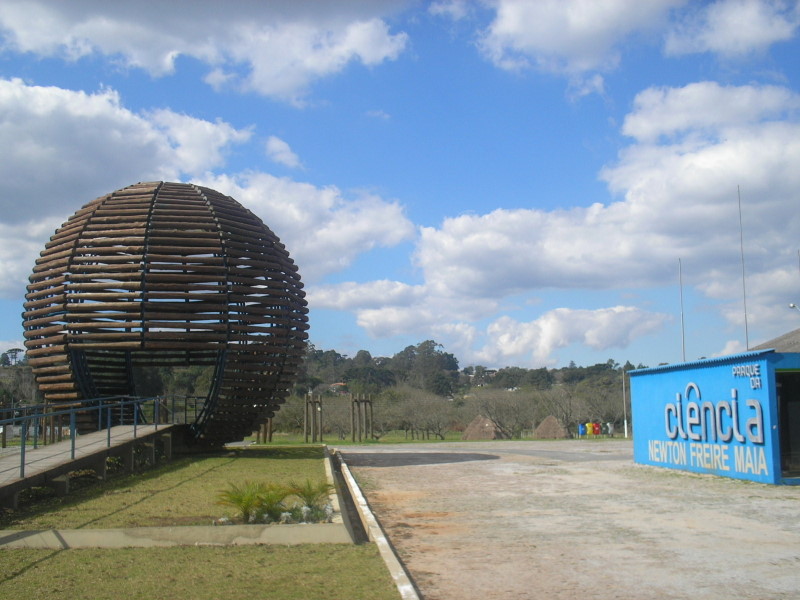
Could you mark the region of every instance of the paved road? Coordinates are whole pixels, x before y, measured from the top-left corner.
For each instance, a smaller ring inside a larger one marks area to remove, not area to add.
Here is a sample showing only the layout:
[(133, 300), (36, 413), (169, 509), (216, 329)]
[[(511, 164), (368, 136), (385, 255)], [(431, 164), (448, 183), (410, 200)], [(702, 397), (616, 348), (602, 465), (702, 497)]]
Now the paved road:
[(369, 502), (427, 600), (514, 599), (660, 599), (667, 598), (718, 599), (784, 599), (800, 597), (800, 487), (770, 486), (633, 464), (630, 441), (591, 442), (572, 440), (560, 442), (494, 442), (348, 447), (341, 451), (366, 493)]

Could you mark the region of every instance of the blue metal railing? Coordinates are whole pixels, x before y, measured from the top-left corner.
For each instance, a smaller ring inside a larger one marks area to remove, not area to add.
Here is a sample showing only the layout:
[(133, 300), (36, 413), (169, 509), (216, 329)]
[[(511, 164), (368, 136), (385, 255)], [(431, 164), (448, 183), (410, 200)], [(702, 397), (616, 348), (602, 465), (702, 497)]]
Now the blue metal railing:
[(52, 428), (58, 422), (59, 431), (63, 432), (65, 421), (69, 422), (70, 458), (75, 459), (75, 442), (79, 434), (80, 423), (96, 423), (96, 430), (107, 430), (107, 447), (111, 447), (111, 427), (118, 425), (133, 425), (134, 437), (136, 439), (138, 426), (149, 424), (155, 426), (178, 423), (192, 423), (202, 409), (203, 399), (192, 397), (152, 397), (148, 398), (117, 396), (118, 397), (101, 398), (70, 404), (21, 405), (14, 408), (0, 408), (0, 425), (3, 429), (3, 448), (6, 440), (5, 433), (9, 427), (20, 428), (20, 478), (24, 477), (26, 448), (31, 442), (34, 449), (38, 447), (40, 440), (46, 441), (48, 426), (44, 425), (45, 438), (41, 436), (44, 423), (50, 422)]

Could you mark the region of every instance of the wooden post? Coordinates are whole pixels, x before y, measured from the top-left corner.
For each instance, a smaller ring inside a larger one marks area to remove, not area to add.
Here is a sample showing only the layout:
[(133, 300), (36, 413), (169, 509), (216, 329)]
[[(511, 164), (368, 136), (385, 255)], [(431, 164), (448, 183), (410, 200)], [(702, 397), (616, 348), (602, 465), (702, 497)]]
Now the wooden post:
[(162, 444), (162, 449), (165, 456), (167, 460), (172, 460), (172, 433), (167, 433), (160, 436)]
[(351, 434), (351, 441), (354, 442), (356, 441), (355, 418), (355, 409), (356, 403), (355, 399), (351, 393), (350, 400), (351, 400), (350, 405)]
[[(309, 392), (305, 405), (304, 418), (304, 443), (309, 443), (309, 430), (312, 443), (322, 442), (322, 432), (323, 428), (322, 417), (321, 398), (319, 397), (315, 400), (311, 392)], [(270, 422), (270, 431), (269, 435), (271, 441), (271, 419)]]
[(356, 412), (356, 436), (359, 443), (362, 441), (362, 408), (359, 395), (355, 398)]
[[(308, 436), (309, 414), (308, 415), (309, 407), (309, 400), (307, 397), (304, 407), (303, 434), (304, 432), (304, 443), (308, 443)], [(310, 398), (310, 392), (309, 395)]]
[(370, 395), (367, 402), (368, 416), (368, 422), (367, 435), (369, 440), (373, 440), (373, 407), (372, 400)]
[(316, 443), (316, 416), (313, 404), (313, 400), (311, 398), (308, 403), (309, 417), (309, 425), (310, 431), (311, 443)]
[(322, 409), (322, 405), (321, 398), (322, 397), (318, 396), (316, 402), (317, 421), (318, 429), (318, 438), (320, 443), (324, 442), (323, 441), (323, 428)]
[(365, 396), (361, 395), (360, 398), (360, 415), (361, 419), (360, 432), (360, 441), (364, 441), (366, 438), (366, 401)]

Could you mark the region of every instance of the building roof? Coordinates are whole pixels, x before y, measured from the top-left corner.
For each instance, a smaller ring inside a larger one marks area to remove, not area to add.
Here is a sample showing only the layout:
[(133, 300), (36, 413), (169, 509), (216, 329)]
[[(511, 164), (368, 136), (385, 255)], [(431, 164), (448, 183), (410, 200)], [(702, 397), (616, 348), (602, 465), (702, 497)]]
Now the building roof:
[(772, 351), (783, 354), (790, 353), (800, 353), (800, 329), (796, 329), (774, 339), (750, 348), (747, 352), (704, 359), (682, 363), (668, 364), (647, 368), (634, 370), (629, 372), (630, 375), (636, 375), (658, 371), (662, 371), (675, 369), (690, 368), (708, 364), (740, 359), (747, 358), (764, 353), (766, 351)]
[(773, 353), (773, 347), (768, 345), (765, 349), (752, 349), (747, 352), (700, 359), (695, 361), (667, 364), (661, 365), (654, 367), (644, 368), (628, 371), (629, 376), (635, 376), (650, 373), (701, 367), (734, 361), (749, 360), (761, 355)]
[(800, 328), (783, 335), (752, 348), (750, 350), (758, 350), (773, 349), (777, 352), (782, 353), (800, 353)]

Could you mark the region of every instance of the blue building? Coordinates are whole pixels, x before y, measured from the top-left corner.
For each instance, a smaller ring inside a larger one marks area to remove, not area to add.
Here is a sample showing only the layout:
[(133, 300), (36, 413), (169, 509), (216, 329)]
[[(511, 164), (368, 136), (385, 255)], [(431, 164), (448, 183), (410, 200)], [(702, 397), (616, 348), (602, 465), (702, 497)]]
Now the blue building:
[(750, 480), (764, 483), (800, 485), (800, 352), (796, 352), (800, 339), (799, 330), (746, 353), (639, 370), (630, 372), (635, 462), (639, 463)]

